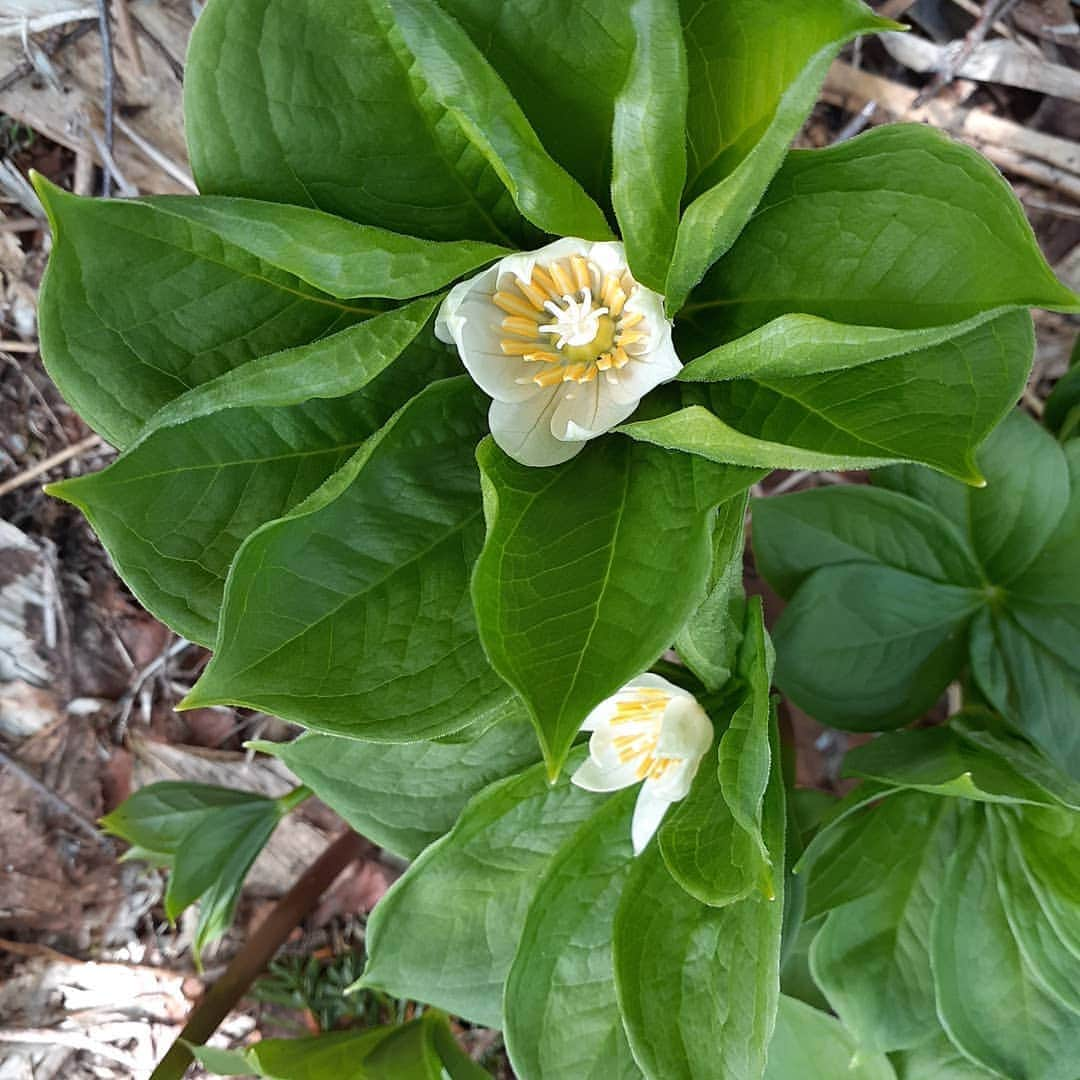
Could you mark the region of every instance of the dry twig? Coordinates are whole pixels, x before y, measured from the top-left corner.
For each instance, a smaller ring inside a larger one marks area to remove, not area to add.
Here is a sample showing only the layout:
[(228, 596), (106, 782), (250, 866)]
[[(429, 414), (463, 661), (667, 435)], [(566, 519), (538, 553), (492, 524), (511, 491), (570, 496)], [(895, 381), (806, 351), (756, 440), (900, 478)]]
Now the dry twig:
[(91, 435), (53, 454), (12, 478), (0, 484), (0, 497), (6, 495), (43, 475), (56, 467), (93, 449), (104, 448), (108, 445), (98, 435)]

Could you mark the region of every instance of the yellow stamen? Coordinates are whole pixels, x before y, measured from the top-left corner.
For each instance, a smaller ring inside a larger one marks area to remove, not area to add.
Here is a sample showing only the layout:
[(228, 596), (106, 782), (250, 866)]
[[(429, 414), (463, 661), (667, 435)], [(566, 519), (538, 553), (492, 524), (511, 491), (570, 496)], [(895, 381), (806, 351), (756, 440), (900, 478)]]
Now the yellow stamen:
[(573, 381), (581, 381), (587, 367), (585, 363), (569, 364), (563, 370), (563, 380), (568, 382)]
[(617, 347), (611, 355), (614, 367), (619, 370), (629, 362), (630, 358), (622, 347)]
[(535, 266), (533, 272), (533, 279), (537, 283), (548, 293), (551, 299), (560, 299), (561, 295), (558, 290), (557, 286), (548, 272), (540, 266)]
[(523, 356), (538, 352), (537, 341), (521, 341), (503, 340), (499, 343), (503, 353), (508, 356)]
[(629, 329), (641, 322), (644, 316), (641, 312), (631, 312), (624, 315), (620, 321), (619, 325), (621, 332)]
[(505, 318), (501, 324), (501, 328), (509, 333), (535, 340), (538, 336), (538, 322), (534, 319), (516, 315)]
[(583, 384), (595, 381), (598, 373), (597, 368), (591, 364), (586, 366), (586, 370), (584, 374), (578, 377), (578, 382)]
[(561, 295), (571, 295), (576, 291), (574, 283), (561, 262), (556, 261), (549, 264), (548, 270), (557, 287), (560, 291)]
[(624, 347), (636, 343), (645, 339), (647, 335), (643, 332), (639, 331), (627, 331), (623, 330), (615, 339), (616, 344)]
[(627, 299), (626, 294), (620, 286), (616, 285), (612, 292), (607, 304), (611, 316), (616, 318), (620, 316)]
[(536, 351), (524, 354), (524, 360), (531, 362), (560, 363), (561, 359), (556, 353), (541, 351)]
[(654, 757), (650, 754), (646, 754), (643, 758), (637, 770), (636, 775), (638, 779), (644, 779), (651, 771), (655, 763)]
[(596, 363), (597, 368), (601, 371), (607, 371), (613, 366), (612, 353), (604, 353), (597, 358)]
[(533, 382), (537, 385), (543, 387), (548, 387), (560, 384), (563, 380), (563, 373), (561, 367), (547, 367), (537, 373), (533, 378)]
[(578, 291), (583, 291), (588, 288), (591, 289), (592, 282), (587, 261), (580, 255), (572, 255), (570, 261)]
[(509, 314), (531, 318), (535, 318), (537, 309), (525, 300), (509, 292), (499, 291), (493, 295), (493, 303)]
[(516, 278), (515, 283), (518, 289), (529, 301), (538, 312), (544, 312), (544, 304), (547, 298), (541, 290), (531, 282), (527, 282), (520, 278)]

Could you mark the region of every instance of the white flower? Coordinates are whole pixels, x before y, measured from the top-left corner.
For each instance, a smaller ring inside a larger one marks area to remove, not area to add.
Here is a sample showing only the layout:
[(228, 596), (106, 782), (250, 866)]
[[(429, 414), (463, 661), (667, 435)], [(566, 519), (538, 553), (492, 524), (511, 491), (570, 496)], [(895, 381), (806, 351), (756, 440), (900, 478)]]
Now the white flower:
[(528, 466), (554, 465), (572, 458), (590, 440), (629, 418), (646, 392), (675, 376), (682, 366), (673, 349), (670, 320), (665, 318), (662, 297), (635, 281), (628, 270), (623, 244), (563, 238), (535, 252), (512, 255), (451, 290), (441, 307), (434, 328), (439, 340), (455, 345), (471, 377), (493, 399), (488, 420), (494, 440), (508, 455)]
[(687, 796), (700, 762), (712, 744), (713, 728), (710, 719), (692, 695), (659, 676), (645, 672), (595, 708), (586, 719), (581, 729), (591, 731), (589, 758), (573, 773), (572, 782), (583, 789), (599, 792), (614, 791), (644, 780), (635, 807), (631, 830), (634, 853), (640, 855), (659, 826), (669, 806)]

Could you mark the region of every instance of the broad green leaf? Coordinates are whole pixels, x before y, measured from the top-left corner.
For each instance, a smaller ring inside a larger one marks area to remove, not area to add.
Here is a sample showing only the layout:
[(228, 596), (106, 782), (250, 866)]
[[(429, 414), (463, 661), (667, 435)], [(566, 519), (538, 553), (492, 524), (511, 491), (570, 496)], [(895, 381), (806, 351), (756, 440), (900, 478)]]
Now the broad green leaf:
[(474, 572), (473, 595), (481, 638), (493, 666), (523, 697), (532, 714), (551, 775), (555, 776), (588, 711), (652, 664), (669, 645), (704, 595), (710, 572), (712, 508), (747, 485), (744, 474), (614, 437), (597, 440), (564, 465), (541, 469), (518, 465), (488, 440), (476, 452), (484, 478), (487, 538)]
[(668, 287), (669, 310), (677, 311), (711, 264), (728, 249), (748, 220), (818, 96), (826, 71), (843, 44), (858, 34), (896, 27), (895, 23), (875, 17), (864, 5), (853, 0), (810, 0), (789, 9), (780, 19), (766, 0), (681, 0), (689, 60), (688, 146), (690, 161), (688, 187), (694, 198), (683, 217)]
[(684, 393), (693, 390), (722, 422), (747, 437), (787, 446), (787, 454), (763, 461), (766, 465), (815, 468), (822, 459), (845, 462), (861, 458), (863, 468), (891, 459), (921, 462), (971, 484), (981, 482), (974, 458), (978, 446), (1013, 406), (1026, 380), (1035, 347), (1031, 319), (1026, 312), (1012, 312), (938, 345), (832, 373), (786, 378), (743, 379), (707, 385), (684, 385)]
[(676, 639), (675, 645), (681, 659), (710, 691), (720, 690), (727, 682), (733, 671), (745, 616), (745, 599), (743, 591), (743, 556), (746, 514), (749, 491), (720, 503), (713, 531), (713, 553), (709, 587), (706, 597), (688, 620)]
[(627, 78), (616, 99), (614, 117), (612, 199), (634, 278), (663, 295), (679, 222), (681, 197), (686, 175), (686, 119), (687, 97), (686, 53), (679, 17), (678, 0), (632, 0), (628, 9), (636, 40)]
[(713, 753), (704, 758), (687, 797), (671, 808), (659, 832), (659, 846), (668, 871), (677, 883), (700, 903), (719, 907), (753, 896), (771, 898), (775, 893), (773, 862), (761, 832), (762, 799), (769, 778), (772, 755), (768, 742), (770, 729), (769, 675), (758, 601), (750, 609), (737, 670), (747, 687)]
[[(442, 1061), (436, 1050), (432, 1020), (438, 1022), (442, 1017), (426, 1015), (389, 1031), (362, 1060), (362, 1067), (366, 1076), (374, 1080), (444, 1080)], [(334, 1080), (343, 1076), (340, 1069), (332, 1075), (327, 1071), (326, 1080)]]
[(989, 842), (987, 817), (997, 809), (971, 806), (942, 888), (932, 932), (932, 961), (939, 1017), (952, 1041), (972, 1059), (1001, 1076), (1026, 1080), (1073, 1080), (1080, 1055), (1080, 1017), (1040, 986), (1012, 933), (996, 885), (999, 871)]
[(1075, 1023), (1080, 1024), (1080, 954), (1069, 945), (1080, 940), (1080, 905), (1059, 902), (1058, 911), (1065, 915), (1066, 937), (1062, 937), (1057, 926), (1050, 918), (1045, 888), (1031, 873), (1024, 862), (1022, 844), (1017, 832), (1024, 826), (1020, 815), (996, 814), (990, 818), (990, 838), (996, 867), (998, 892), (1012, 934), (1036, 981), (1076, 1015)]
[[(871, 1052), (909, 1048), (924, 1040), (936, 1019), (929, 953), (930, 924), (940, 895), (945, 866), (954, 842), (953, 803), (914, 793), (891, 798), (880, 808), (866, 812), (871, 820), (882, 814), (890, 817), (895, 839), (890, 847), (881, 846), (882, 835), (870, 828), (849, 851), (847, 863), (857, 867), (862, 856), (879, 862), (879, 886), (865, 895), (830, 912), (810, 951), (813, 977), (857, 1042)], [(906, 811), (906, 821), (897, 818), (897, 810)], [(815, 867), (811, 872), (811, 896), (814, 890)]]
[(961, 323), (904, 330), (833, 322), (813, 315), (788, 314), (777, 317), (755, 330), (706, 352), (684, 365), (678, 376), (679, 380), (689, 382), (718, 382), (741, 378), (790, 377), (830, 372), (936, 346), (965, 333), (996, 317), (995, 311), (984, 311)]
[(504, 1007), (508, 1055), (518, 1075), (529, 1080), (616, 1080), (641, 1078), (624, 1032), (617, 1005), (612, 964), (612, 933), (614, 918), (633, 860), (630, 826), (636, 788), (616, 793), (566, 842), (548, 867), (530, 909), (507, 981)]
[(960, 323), (985, 311), (1042, 306), (1068, 311), (1080, 310), (1080, 299), (1057, 281), (1040, 253), (1025, 215), (1008, 185), (993, 166), (973, 150), (924, 125), (888, 125), (824, 150), (792, 151), (744, 231), (692, 295), (681, 313), (708, 336), (710, 346), (742, 336), (787, 313), (809, 314), (840, 323), (909, 329)]
[(264, 526), (245, 541), (230, 571), (214, 658), (184, 703), (185, 708), (229, 702), (262, 709), (328, 733), (392, 742), (429, 738), (457, 730), (505, 708), (511, 693), (485, 662), (468, 599), (470, 570), (482, 539), (481, 503), (473, 446), (484, 430), (484, 401), (465, 377), (432, 384), (406, 406), (294, 515)]
[(368, 967), (359, 985), (379, 988), (395, 996), (425, 1001), (488, 1027), (501, 1027), (503, 989), (528, 913), (544, 873), (558, 850), (603, 803), (598, 797), (574, 786), (564, 777), (551, 787), (541, 764), (493, 785), (469, 802), (451, 833), (426, 849), (374, 909), (367, 931)]
[(610, 239), (612, 235), (603, 213), (577, 182), (549, 156), (517, 103), (495, 71), (458, 23), (441, 9), (435, 0), (389, 0), (396, 30), (416, 62), (410, 76), (425, 81), (433, 100), (447, 112), (505, 185), (522, 215), (546, 233), (596, 240)]
[(253, 358), (306, 343), (379, 313), (386, 306), (382, 301), (341, 301), (250, 253), (207, 226), (163, 211), (157, 201), (80, 199), (37, 178), (37, 190), (48, 213), (53, 233), (53, 248), (40, 299), (42, 350), (50, 374), (68, 401), (92, 427), (121, 449), (131, 443), (150, 416), (175, 397)]
[[(850, 819), (868, 806), (899, 794), (903, 790), (873, 781), (865, 781), (855, 787), (839, 800), (831, 799), (831, 805), (826, 807), (821, 817), (814, 825), (814, 831), (794, 867), (795, 874), (802, 873), (828, 850), (838, 845), (842, 849), (844, 845), (843, 834), (850, 828), (858, 828)], [(796, 799), (795, 806), (799, 807), (800, 800)]]
[(280, 758), (319, 798), (337, 812), (361, 835), (405, 858), (414, 858), (428, 845), (449, 831), (468, 800), (489, 784), (537, 761), (539, 755), (525, 709), (515, 703), (507, 716), (469, 741), (446, 743), (425, 741), (394, 745), (347, 739), (310, 733), (286, 744), (258, 743), (254, 746)]
[[(771, 901), (756, 895), (721, 908), (700, 904), (670, 876), (657, 845), (652, 845), (635, 861), (616, 915), (614, 941), (616, 986), (626, 1031), (637, 1062), (650, 1080), (756, 1080), (763, 1075), (767, 1048), (774, 1027), (779, 989), (780, 944), (784, 905), (782, 875), (777, 877), (777, 897)], [(783, 785), (775, 763), (765, 804), (764, 835), (775, 865), (783, 864), (785, 818)], [(773, 732), (773, 761), (778, 762), (778, 742)]]
[(239, 1051), (226, 1050), (209, 1046), (188, 1044), (192, 1054), (196, 1061), (212, 1074), (219, 1075), (251, 1077), (253, 1068), (249, 1062), (247, 1054)]
[[(990, 582), (1004, 586), (1016, 583), (1022, 596), (1024, 571), (1035, 561), (1061, 522), (1070, 498), (1070, 478), (1067, 460), (1059, 444), (1027, 414), (1014, 409), (988, 439), (979, 455), (979, 468), (988, 480), (985, 489), (968, 493), (968, 528), (972, 546)], [(1080, 525), (1080, 509), (1075, 514)]]
[(805, 916), (808, 921), (839, 908), (861, 901), (884, 887), (893, 876), (898, 884), (916, 879), (924, 857), (928, 835), (950, 807), (948, 800), (936, 800), (918, 792), (895, 792), (872, 807), (859, 807), (860, 812), (841, 815), (816, 837), (798, 867), (807, 882)]
[(897, 1080), (990, 1080), (998, 1075), (984, 1069), (972, 1061), (951, 1043), (944, 1032), (940, 1032), (913, 1049), (897, 1053), (893, 1058)]
[(932, 705), (962, 665), (966, 650), (966, 627), (985, 599), (980, 591), (936, 583), (890, 567), (855, 563), (827, 566), (813, 573), (797, 592), (777, 624), (774, 633), (778, 657), (776, 682), (784, 692), (821, 722), (851, 730), (876, 730), (897, 726), (916, 717)]
[(214, 785), (177, 781), (164, 781), (139, 788), (113, 811), (99, 821), (105, 831), (149, 852), (161, 855), (174, 855), (181, 840), (193, 827), (218, 811), (264, 803), (267, 797), (257, 793), (220, 787)]
[(884, 566), (942, 583), (977, 587), (981, 582), (979, 570), (966, 544), (949, 523), (929, 507), (903, 495), (861, 485), (854, 485), (755, 500), (752, 507), (754, 553), (758, 569), (781, 595), (789, 598), (808, 576), (821, 567), (849, 564)]
[(769, 693), (774, 660), (766, 632), (761, 597), (749, 600), (745, 627), (737, 662), (737, 673), (747, 686), (747, 695), (734, 712), (727, 728), (720, 737), (718, 751), (718, 773), (721, 791), (735, 821), (750, 838), (760, 853), (767, 894), (771, 898), (772, 886), (769, 854), (762, 833), (763, 802), (772, 769), (770, 742), (771, 707)]
[(361, 1031), (339, 1031), (298, 1039), (263, 1039), (247, 1050), (247, 1056), (251, 1069), (257, 1076), (275, 1080), (339, 1080), (345, 1076), (355, 1075), (356, 1080), (370, 1080), (370, 1076), (362, 1066), (363, 1059), (393, 1030), (388, 1027), (377, 1027)]
[(1008, 762), (1010, 768), (1067, 808), (1080, 812), (1080, 782), (1069, 776), (1049, 758), (1007, 730), (998, 717), (986, 711), (968, 708), (950, 717), (949, 726), (967, 742), (985, 752)]
[(218, 808), (190, 828), (179, 841), (165, 899), (166, 916), (172, 920), (214, 886), (227, 886), (237, 894), (248, 869), (265, 844), (281, 816), (279, 804), (273, 799), (263, 797), (258, 799), (252, 798), (241, 804)]
[(1025, 861), (1036, 879), (1049, 891), (1060, 896), (1069, 903), (1080, 907), (1080, 814), (1049, 810), (1027, 810), (1023, 818), (1023, 827), (1016, 832), (1022, 846)]
[(941, 795), (1008, 804), (1029, 804), (1058, 807), (1062, 804), (1053, 794), (1015, 768), (1010, 759), (967, 741), (950, 728), (940, 727), (890, 733), (849, 751), (844, 760), (843, 774)]
[(785, 995), (780, 995), (776, 1026), (769, 1048), (764, 1080), (896, 1080), (896, 1075), (887, 1058), (881, 1054), (867, 1053), (835, 1017)]
[(193, 170), (200, 190), (207, 195), (231, 195), (311, 207), (400, 233), (447, 241), (468, 238), (515, 246), (526, 232), (508, 191), (482, 152), (466, 119), (441, 105), (395, 23), (390, 5), (372, 0), (321, 0), (317, 3), (288, 0), (211, 0), (192, 35), (185, 72), (185, 124)]
[(293, 275), (325, 293), (343, 300), (361, 297), (410, 298), (435, 291), (487, 263), (511, 253), (507, 247), (471, 241), (438, 242), (405, 235), (370, 225), (361, 225), (313, 208), (247, 199), (205, 195), (197, 197), (162, 197), (143, 200), (158, 212), (196, 223), (265, 263)]
[(626, 77), (635, 38), (625, 0), (516, 0), (511, 18), (507, 8), (490, 0), (439, 0), (440, 5), (458, 20), (513, 93), (549, 152), (604, 206), (609, 202), (612, 148), (611, 139), (615, 98)]
[(1045, 403), (1043, 422), (1062, 442), (1080, 434), (1080, 366), (1077, 366), (1074, 359), (1073, 366), (1057, 383)]
[(897, 459), (886, 456), (872, 457), (815, 451), (760, 439), (731, 427), (702, 405), (691, 405), (660, 417), (623, 424), (617, 430), (637, 440), (669, 450), (697, 455), (716, 463), (737, 465), (749, 469), (827, 470), (871, 468)]
[[(1062, 654), (1063, 641), (1057, 627), (1066, 621), (1050, 610), (1024, 605), (1022, 600), (1012, 600), (1008, 609), (982, 612), (973, 624), (971, 636), (971, 665), (976, 682), (991, 704), (1058, 762), (1072, 777), (1080, 779), (1080, 672), (1080, 660)], [(1061, 609), (1080, 629), (1080, 605)]]
[(240, 545), (259, 526), (288, 514), (339, 468), (402, 404), (440, 374), (450, 374), (456, 367), (450, 355), (415, 339), (435, 304), (424, 300), (378, 316), (315, 343), (251, 362), (176, 399), (114, 464), (103, 471), (50, 486), (49, 491), (81, 508), (105, 545), (117, 569), (143, 605), (186, 638), (211, 646), (214, 641), (227, 571)]

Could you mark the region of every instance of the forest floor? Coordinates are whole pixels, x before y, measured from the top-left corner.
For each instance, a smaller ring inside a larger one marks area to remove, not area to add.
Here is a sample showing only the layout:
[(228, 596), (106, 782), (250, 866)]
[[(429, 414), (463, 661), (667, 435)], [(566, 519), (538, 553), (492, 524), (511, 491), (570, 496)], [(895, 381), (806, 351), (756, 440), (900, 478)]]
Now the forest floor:
[[(36, 296), (50, 242), (42, 211), (25, 179), (31, 167), (67, 189), (95, 194), (100, 188), (104, 105), (102, 43), (93, 9), (60, 0), (21, 0), (16, 19), (0, 1), (0, 1080), (145, 1077), (181, 1027), (186, 1013), (268, 909), (344, 826), (329, 809), (309, 801), (279, 829), (250, 876), (233, 930), (210, 952), (200, 974), (192, 959), (193, 922), (186, 916), (171, 927), (162, 910), (163, 877), (142, 864), (118, 862), (121, 846), (99, 834), (94, 822), (143, 784), (162, 779), (196, 780), (279, 794), (292, 785), (284, 767), (242, 749), (246, 739), (289, 739), (295, 730), (272, 717), (240, 709), (172, 710), (207, 661), (206, 651), (179, 638), (141, 609), (118, 578), (80, 512), (43, 494), (41, 483), (100, 469), (115, 455), (65, 404), (43, 369), (37, 347)], [(835, 64), (799, 143), (824, 147), (881, 121), (916, 120), (934, 124), (984, 151), (1011, 180), (1051, 264), (1070, 286), (1080, 290), (1080, 33), (1071, 0), (880, 0), (871, 6), (913, 25), (909, 35), (855, 44)], [(181, 61), (199, 4), (193, 0), (112, 0), (117, 130), (111, 166), (125, 195), (191, 192), (181, 110)], [(355, 974), (367, 913), (401, 869), (374, 847), (342, 876), (288, 943), (271, 976), (230, 1015), (214, 1042), (237, 1047), (261, 1036), (309, 1033), (357, 1018), (339, 1015), (337, 990)], [(833, 790), (847, 738), (786, 707), (787, 726), (798, 748), (799, 784)], [(1077, 332), (1077, 320), (1036, 312), (1039, 352), (1022, 405), (1036, 415), (1067, 365)], [(495, 1033), (462, 1029), (463, 1044), (498, 1076), (510, 1076)], [(864, 480), (860, 475), (774, 473), (761, 493)], [(369, 997), (354, 1006), (360, 1020), (387, 1013), (388, 1004)], [(767, 592), (747, 556), (748, 586)]]

